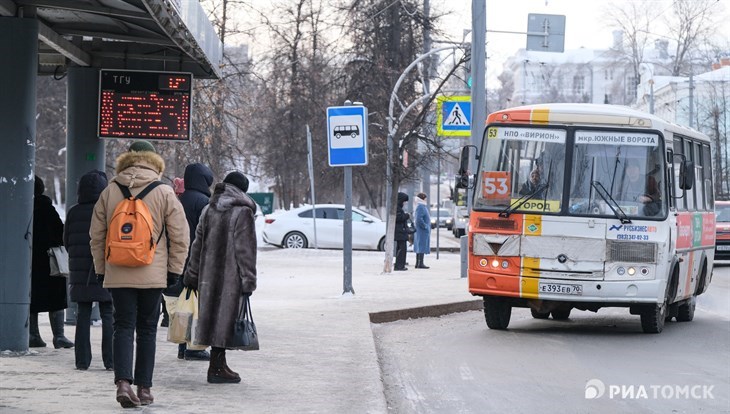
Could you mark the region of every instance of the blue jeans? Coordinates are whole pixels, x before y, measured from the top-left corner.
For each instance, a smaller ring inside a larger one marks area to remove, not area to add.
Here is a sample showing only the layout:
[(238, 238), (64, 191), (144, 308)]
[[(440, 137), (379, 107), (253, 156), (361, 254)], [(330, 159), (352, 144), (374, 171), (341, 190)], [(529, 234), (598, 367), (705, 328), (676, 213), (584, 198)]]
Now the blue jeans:
[[(159, 314), (161, 295), (161, 289), (112, 288), (111, 292), (114, 306), (114, 323), (113, 346), (115, 381), (122, 380), (144, 387), (151, 387), (155, 360), (157, 324), (159, 320)], [(136, 330), (136, 358), (133, 375), (132, 367), (134, 352), (134, 336)]]
[[(92, 359), (92, 353), (90, 339), (90, 324), (93, 302), (78, 302), (75, 336), (75, 363), (77, 368), (84, 369), (88, 368)], [(99, 307), (102, 324), (102, 338), (101, 347), (103, 364), (105, 368), (110, 368), (114, 366), (113, 357), (113, 318), (112, 313), (113, 311), (112, 302), (100, 302)]]

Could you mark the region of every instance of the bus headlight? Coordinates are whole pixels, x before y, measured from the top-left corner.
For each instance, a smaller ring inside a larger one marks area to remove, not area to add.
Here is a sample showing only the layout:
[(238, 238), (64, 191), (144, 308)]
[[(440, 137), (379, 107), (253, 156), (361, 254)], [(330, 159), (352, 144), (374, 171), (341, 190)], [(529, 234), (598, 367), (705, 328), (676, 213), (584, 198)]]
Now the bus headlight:
[(500, 264), (498, 260), (496, 259), (494, 259), (491, 264), (492, 266), (492, 267), (496, 268), (499, 267)]
[(509, 262), (507, 260), (503, 260), (501, 264), (501, 265), (503, 269), (507, 269), (509, 265)]
[(629, 267), (627, 270), (628, 275), (630, 276), (634, 276), (636, 272), (636, 269), (633, 267)]
[(617, 269), (617, 273), (619, 276), (623, 276), (625, 273), (625, 268), (621, 267), (618, 267)]

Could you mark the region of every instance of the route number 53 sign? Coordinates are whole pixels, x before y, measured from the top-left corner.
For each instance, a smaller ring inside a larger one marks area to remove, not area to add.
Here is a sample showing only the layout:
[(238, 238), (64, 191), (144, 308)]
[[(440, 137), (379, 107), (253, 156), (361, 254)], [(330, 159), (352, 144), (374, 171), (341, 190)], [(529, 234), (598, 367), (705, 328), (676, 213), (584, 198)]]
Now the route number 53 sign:
[(482, 197), (486, 199), (511, 199), (511, 177), (510, 172), (488, 171), (482, 173)]

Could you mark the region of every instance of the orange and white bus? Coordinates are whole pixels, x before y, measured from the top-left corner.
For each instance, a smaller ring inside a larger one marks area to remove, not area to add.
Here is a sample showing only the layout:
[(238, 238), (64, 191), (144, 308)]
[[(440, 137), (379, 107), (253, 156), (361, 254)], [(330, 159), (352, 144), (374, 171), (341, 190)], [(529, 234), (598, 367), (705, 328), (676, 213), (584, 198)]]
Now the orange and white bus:
[[(485, 320), (490, 329), (507, 329), (513, 307), (529, 307), (534, 318), (568, 319), (572, 309), (596, 311), (603, 307), (628, 307), (631, 314), (640, 315), (643, 332), (661, 333), (666, 320), (692, 321), (696, 297), (706, 290), (712, 278), (715, 238), (715, 225), (712, 164), (709, 138), (698, 132), (625, 107), (587, 104), (545, 104), (502, 110), (489, 115), (478, 160), (468, 231), (468, 278), (470, 294), (484, 297)], [(467, 170), (470, 148), (462, 149), (462, 172)]]

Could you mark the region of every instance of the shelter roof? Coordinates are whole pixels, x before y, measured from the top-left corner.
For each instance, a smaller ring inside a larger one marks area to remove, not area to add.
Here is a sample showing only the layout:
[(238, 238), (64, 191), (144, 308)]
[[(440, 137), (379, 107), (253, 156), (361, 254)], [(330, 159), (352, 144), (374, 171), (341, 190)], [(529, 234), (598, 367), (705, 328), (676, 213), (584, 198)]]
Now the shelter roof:
[(197, 0), (0, 0), (0, 16), (12, 16), (37, 19), (39, 23), (39, 74), (48, 74), (62, 72), (70, 65), (116, 69), (174, 71), (191, 72), (198, 78), (219, 78), (222, 44), (207, 16)]

